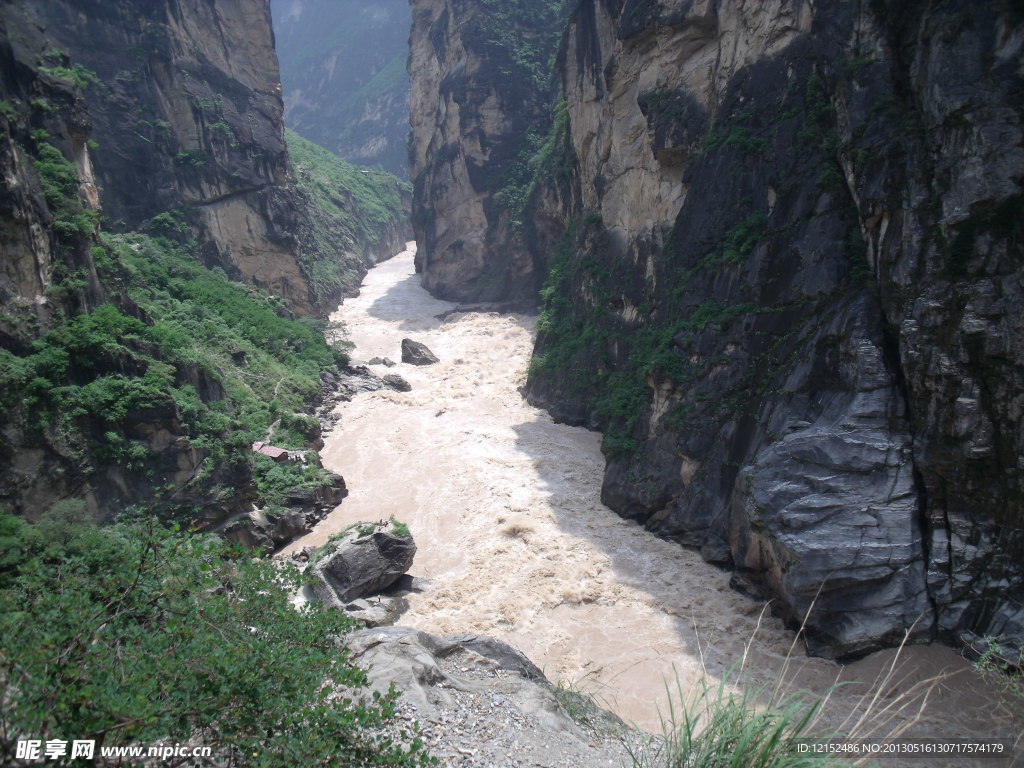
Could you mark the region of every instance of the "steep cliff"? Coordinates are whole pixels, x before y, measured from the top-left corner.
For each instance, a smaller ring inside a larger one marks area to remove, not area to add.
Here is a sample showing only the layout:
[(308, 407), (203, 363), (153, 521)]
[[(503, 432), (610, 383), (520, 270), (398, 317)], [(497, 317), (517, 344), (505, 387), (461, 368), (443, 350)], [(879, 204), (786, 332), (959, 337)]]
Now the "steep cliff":
[(409, 69), (415, 84), (410, 97), (411, 121), (410, 172), (414, 182), (413, 225), (418, 245), (417, 268), (423, 273), (424, 285), (438, 296), (453, 300), (506, 300), (534, 303), (539, 283), (532, 256), (524, 245), (521, 209), (531, 181), (530, 159), (542, 144), (550, 122), (549, 62), (556, 45), (562, 3), (558, 0), (413, 0), (413, 29), (410, 39)]
[(342, 259), (356, 271), (365, 268), (363, 253), (320, 252), (299, 234), (310, 228), (306, 201), (297, 198), (292, 182), (282, 127), (283, 105), (268, 2), (211, 3), (200, 0), (164, 0), (152, 3), (41, 0), (19, 5), (25, 22), (38, 28), (46, 52), (57, 64), (84, 66), (94, 76), (82, 85), (86, 105), (98, 146), (89, 154), (97, 185), (104, 189), (103, 208), (109, 229), (138, 229), (154, 216), (173, 209), (190, 209), (206, 249), (206, 258), (231, 274), (285, 298), (299, 314), (325, 314), (356, 289), (359, 281), (322, 294), (310, 288), (311, 265), (327, 259)]
[(396, 176), (408, 179), (409, 81), (406, 66), (410, 20), (408, 0), (376, 0), (370, 4), (361, 0), (271, 0), (277, 54), (280, 62), (286, 124), (303, 136), (356, 164), (378, 165)]
[(281, 466), (252, 454), (250, 443), (273, 436), (278, 445), (296, 449), (316, 448), (320, 425), (308, 412), (346, 357), (324, 340), (322, 323), (296, 314), (322, 313), (357, 287), (369, 264), (400, 247), (406, 238), (402, 183), (386, 174), (345, 167), (341, 178), (326, 151), (303, 143), (295, 152), (302, 160), (294, 181), (286, 151), (267, 6), (264, 0), (229, 3), (89, 3), (42, 0), (36, 3), (0, 3), (0, 321), (0, 502), (10, 511), (33, 518), (61, 499), (83, 499), (91, 512), (106, 517), (136, 503), (206, 525), (261, 503), (273, 518), (284, 509), (337, 499), (341, 480), (320, 470), (318, 462)]
[[(1022, 16), (1012, 3), (874, 2), (583, 0), (574, 9), (558, 57), (565, 111), (534, 163), (539, 173), (526, 209), (543, 234), (527, 240), (530, 264), (547, 265), (539, 334), (528, 387), (529, 397), (565, 420), (605, 429), (605, 501), (617, 511), (737, 569), (736, 586), (776, 598), (776, 609), (797, 623), (811, 607), (809, 643), (816, 652), (843, 656), (897, 642), (908, 627), (915, 638), (959, 639), (966, 633), (1024, 639), (1021, 533), (1022, 274)], [(413, 92), (434, 91), (449, 71), (420, 76), (413, 68)]]

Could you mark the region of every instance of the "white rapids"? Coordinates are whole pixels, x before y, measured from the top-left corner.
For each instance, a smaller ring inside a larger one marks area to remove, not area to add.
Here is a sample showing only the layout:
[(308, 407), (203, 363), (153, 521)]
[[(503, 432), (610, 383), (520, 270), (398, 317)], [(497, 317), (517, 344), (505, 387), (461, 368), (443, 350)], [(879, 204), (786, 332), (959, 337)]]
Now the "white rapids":
[[(339, 406), (340, 420), (322, 450), (323, 465), (345, 477), (351, 495), (311, 533), (286, 551), (317, 545), (352, 522), (394, 517), (410, 526), (419, 550), (411, 574), (428, 580), (429, 588), (409, 597), (411, 607), (399, 622), (436, 634), (468, 632), (495, 636), (521, 649), (553, 680), (584, 690), (625, 719), (655, 732), (666, 703), (666, 682), (678, 675), (684, 690), (704, 676), (713, 684), (746, 655), (745, 680), (772, 688), (783, 673), (791, 685), (822, 693), (841, 677), (871, 684), (896, 652), (884, 652), (843, 668), (830, 661), (805, 657), (791, 632), (754, 602), (729, 589), (729, 574), (704, 562), (697, 554), (665, 541), (613, 513), (599, 502), (603, 465), (599, 433), (554, 423), (546, 413), (527, 404), (520, 394), (533, 343), (533, 316), (484, 312), (452, 313), (456, 305), (429, 297), (413, 270), (414, 244), (408, 250), (372, 269), (358, 298), (348, 299), (331, 319), (343, 323), (360, 361), (379, 356), (399, 360), (403, 336), (425, 343), (441, 361), (431, 366), (400, 365), (394, 369), (412, 385), (411, 392), (378, 391)], [(916, 720), (910, 733), (949, 737), (982, 734), (1010, 736), (968, 664), (948, 647), (920, 646), (903, 650), (899, 670), (882, 695), (884, 705), (938, 673), (948, 676), (931, 690), (924, 714), (913, 716), (906, 707), (894, 724)], [(835, 690), (828, 704), (835, 725), (856, 707), (867, 685), (848, 685)]]

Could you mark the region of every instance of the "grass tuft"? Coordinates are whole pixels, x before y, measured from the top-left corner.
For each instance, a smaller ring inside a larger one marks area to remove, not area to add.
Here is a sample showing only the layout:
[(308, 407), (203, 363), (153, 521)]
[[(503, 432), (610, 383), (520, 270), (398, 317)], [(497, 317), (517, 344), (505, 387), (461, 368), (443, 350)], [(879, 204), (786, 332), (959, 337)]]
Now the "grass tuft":
[(759, 702), (761, 691), (751, 688), (733, 690), (732, 681), (738, 674), (738, 667), (734, 667), (715, 685), (702, 678), (695, 692), (685, 692), (677, 672), (673, 691), (666, 682), (668, 713), (662, 717), (662, 732), (659, 740), (649, 742), (644, 750), (627, 746), (634, 768), (777, 768), (800, 768), (804, 766), (823, 766), (820, 756), (800, 751), (802, 744), (825, 742), (827, 734), (816, 732), (815, 725), (822, 701), (797, 693), (784, 696), (767, 708)]
[[(625, 744), (634, 768), (794, 768), (851, 765), (831, 754), (809, 749), (809, 745), (870, 740), (884, 741), (900, 738), (920, 720), (933, 690), (949, 677), (947, 673), (911, 683), (909, 676), (900, 677), (902, 643), (894, 656), (841, 723), (825, 725), (828, 700), (842, 684), (838, 680), (822, 695), (790, 690), (789, 666), (805, 629), (805, 623), (796, 634), (775, 686), (749, 686), (744, 678), (754, 636), (748, 641), (742, 658), (714, 683), (706, 671), (694, 689), (685, 691), (677, 670), (673, 686), (666, 682), (667, 712), (661, 715), (661, 737), (649, 737), (638, 745)], [(767, 609), (767, 603), (758, 622), (758, 629)]]

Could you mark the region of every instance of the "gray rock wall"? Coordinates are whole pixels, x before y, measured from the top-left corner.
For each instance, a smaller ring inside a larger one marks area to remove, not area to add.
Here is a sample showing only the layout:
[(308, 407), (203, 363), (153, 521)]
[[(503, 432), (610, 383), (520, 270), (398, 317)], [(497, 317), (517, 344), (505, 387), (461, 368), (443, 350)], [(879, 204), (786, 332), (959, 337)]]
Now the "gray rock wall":
[(511, 300), (534, 305), (540, 277), (532, 256), (524, 244), (519, 209), (529, 181), (529, 161), (550, 121), (548, 57), (557, 41), (559, 3), (555, 0), (516, 0), (512, 2), (480, 4), (474, 0), (413, 0), (413, 28), (410, 39), (410, 175), (414, 182), (413, 225), (418, 245), (417, 268), (423, 274), (424, 286), (437, 296), (456, 301)]
[[(957, 640), (968, 633), (1022, 639), (1021, 507), (1022, 301), (1022, 17), (1010, 5), (871, 1), (585, 0), (575, 6), (558, 58), (569, 136), (560, 154), (561, 179), (541, 178), (530, 203), (545, 236), (529, 241), (533, 263), (550, 265), (528, 393), (561, 419), (604, 429), (607, 464), (603, 500), (622, 514), (738, 570), (736, 584), (776, 599), (775, 608), (797, 625), (811, 606), (808, 641), (818, 654), (855, 655), (911, 636)], [(456, 70), (439, 58), (421, 90), (435, 88)], [(465, 265), (439, 251), (435, 274), (468, 274)], [(420, 145), (421, 165), (437, 162), (441, 145)], [(419, 204), (447, 200), (420, 184)], [(483, 236), (483, 219), (463, 227)], [(427, 29), (412, 44), (427, 46)]]

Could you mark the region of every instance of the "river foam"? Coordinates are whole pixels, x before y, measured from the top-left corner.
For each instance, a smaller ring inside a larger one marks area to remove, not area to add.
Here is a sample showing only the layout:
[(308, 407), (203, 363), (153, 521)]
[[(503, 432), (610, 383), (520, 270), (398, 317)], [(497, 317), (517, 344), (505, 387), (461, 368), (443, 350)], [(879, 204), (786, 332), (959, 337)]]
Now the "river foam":
[[(704, 562), (697, 554), (662, 540), (611, 512), (599, 502), (603, 464), (599, 434), (553, 422), (546, 413), (527, 404), (520, 394), (533, 342), (533, 316), (455, 311), (455, 305), (432, 298), (420, 286), (411, 249), (372, 269), (358, 298), (348, 299), (331, 319), (344, 324), (356, 361), (386, 356), (398, 361), (403, 336), (425, 343), (441, 360), (434, 366), (393, 368), (411, 383), (411, 392), (382, 391), (361, 395), (338, 409), (341, 417), (322, 451), (324, 465), (345, 476), (351, 495), (310, 534), (289, 549), (318, 545), (351, 522), (395, 517), (411, 526), (419, 551), (411, 574), (428, 580), (430, 588), (409, 598), (410, 609), (400, 622), (436, 634), (467, 632), (496, 636), (520, 648), (553, 679), (587, 691), (626, 720), (656, 732), (665, 702), (665, 681), (679, 677), (685, 690), (704, 677), (713, 684), (744, 658), (746, 682), (773, 688), (783, 673), (792, 686), (823, 693), (839, 678), (871, 683), (896, 653), (883, 652), (844, 668), (827, 660), (804, 657), (794, 635), (762, 605), (729, 589), (729, 574)], [(948, 647), (905, 648), (895, 684), (883, 693), (884, 704), (938, 674), (947, 677), (932, 689), (925, 712), (915, 717), (906, 709), (895, 724), (917, 720), (910, 733), (941, 736), (1010, 735), (969, 665)], [(829, 721), (835, 726), (856, 709), (866, 684), (840, 687), (829, 700)]]

